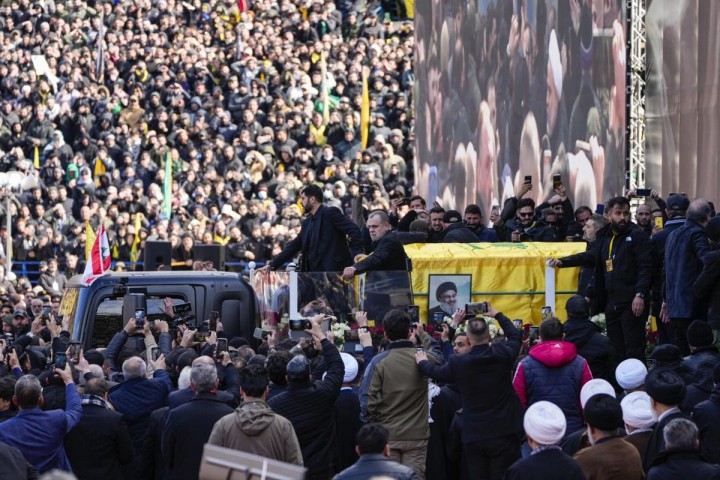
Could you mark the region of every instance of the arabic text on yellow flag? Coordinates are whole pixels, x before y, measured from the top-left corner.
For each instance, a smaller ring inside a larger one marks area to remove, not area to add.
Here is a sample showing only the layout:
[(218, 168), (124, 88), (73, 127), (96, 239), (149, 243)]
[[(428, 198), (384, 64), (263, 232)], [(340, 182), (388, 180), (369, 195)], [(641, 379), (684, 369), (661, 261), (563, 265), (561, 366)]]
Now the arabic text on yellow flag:
[[(419, 244), (405, 245), (405, 251), (412, 260), (413, 269), (411, 276), (415, 304), (419, 305), (427, 318), (427, 310), (438, 304), (435, 291), (430, 291), (430, 276), (435, 275), (471, 275), (471, 298), (464, 298), (459, 291), (457, 308), (464, 308), (464, 302), (480, 302), (489, 300), (495, 309), (502, 312), (511, 319), (520, 319), (538, 324), (541, 319), (541, 309), (545, 304), (545, 263), (548, 258), (557, 258), (581, 252), (586, 248), (585, 243), (495, 243), (478, 243), (474, 244)], [(578, 268), (557, 269), (556, 292), (556, 317), (565, 319), (565, 301), (577, 291)], [(437, 278), (432, 285), (437, 288)]]
[(90, 225), (89, 221), (86, 221), (85, 225), (86, 239), (86, 260), (90, 259), (92, 248), (95, 242), (96, 235), (94, 231)]

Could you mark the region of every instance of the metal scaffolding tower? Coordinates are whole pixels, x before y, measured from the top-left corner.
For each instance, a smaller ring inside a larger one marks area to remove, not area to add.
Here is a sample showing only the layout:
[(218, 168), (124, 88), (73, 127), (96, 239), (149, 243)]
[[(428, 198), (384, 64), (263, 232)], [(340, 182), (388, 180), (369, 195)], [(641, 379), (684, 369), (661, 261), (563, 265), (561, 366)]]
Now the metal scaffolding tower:
[(627, 20), (628, 46), (629, 56), (626, 93), (627, 103), (627, 112), (628, 138), (626, 162), (626, 188), (631, 189), (644, 188), (645, 184), (645, 114), (646, 32), (645, 28), (646, 0), (627, 0)]

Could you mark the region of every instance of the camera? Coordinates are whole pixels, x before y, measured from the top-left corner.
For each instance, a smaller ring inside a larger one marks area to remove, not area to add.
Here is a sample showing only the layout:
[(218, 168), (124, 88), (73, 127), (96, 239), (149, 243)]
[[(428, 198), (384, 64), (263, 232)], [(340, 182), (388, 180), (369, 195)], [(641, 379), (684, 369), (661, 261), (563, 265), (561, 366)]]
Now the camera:
[(312, 328), (311, 320), (307, 319), (300, 319), (296, 320), (289, 320), (289, 329), (292, 331), (304, 331)]

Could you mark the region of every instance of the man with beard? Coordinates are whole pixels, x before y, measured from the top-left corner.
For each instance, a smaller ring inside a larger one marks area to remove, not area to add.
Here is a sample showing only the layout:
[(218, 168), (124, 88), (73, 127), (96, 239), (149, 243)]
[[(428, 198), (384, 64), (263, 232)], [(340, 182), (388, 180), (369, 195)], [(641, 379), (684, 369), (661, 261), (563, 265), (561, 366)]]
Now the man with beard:
[(392, 231), (388, 215), (383, 211), (377, 211), (370, 213), (366, 223), (372, 243), (372, 253), (365, 258), (357, 258), (354, 264), (345, 268), (343, 274), (343, 278), (350, 279), (356, 275), (371, 271), (401, 271), (407, 269), (407, 256), (401, 243)]
[(337, 272), (352, 264), (352, 259), (363, 252), (363, 246), (362, 237), (358, 226), (346, 218), (339, 209), (323, 205), (323, 191), (316, 185), (308, 185), (302, 190), (301, 195), (302, 206), (305, 212), (309, 214), (302, 224), (301, 230), (297, 237), (288, 243), (281, 253), (261, 270), (277, 269), (288, 262), (297, 254), (302, 253), (300, 265), (302, 271)]
[(634, 358), (645, 361), (645, 320), (642, 316), (646, 310), (645, 300), (649, 290), (652, 273), (651, 247), (648, 236), (638, 227), (630, 223), (630, 203), (625, 197), (617, 197), (609, 200), (607, 204), (611, 222), (610, 228), (597, 235), (597, 250), (594, 275), (586, 295), (591, 300), (593, 313), (605, 312), (608, 335), (614, 344), (619, 360)]
[(430, 309), (428, 313), (428, 318), (434, 318), (434, 314), (442, 312), (447, 316), (452, 317), (456, 310), (457, 296), (457, 286), (452, 282), (443, 282), (436, 288), (436, 299), (439, 303), (438, 305)]

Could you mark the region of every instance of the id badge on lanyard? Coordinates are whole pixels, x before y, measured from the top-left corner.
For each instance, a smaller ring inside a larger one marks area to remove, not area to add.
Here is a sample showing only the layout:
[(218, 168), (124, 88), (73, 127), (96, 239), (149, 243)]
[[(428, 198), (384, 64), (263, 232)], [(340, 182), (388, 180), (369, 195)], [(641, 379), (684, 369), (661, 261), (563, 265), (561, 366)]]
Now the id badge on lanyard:
[(609, 273), (613, 271), (613, 264), (614, 256), (612, 251), (615, 238), (615, 234), (613, 236), (610, 243), (608, 253), (608, 258), (605, 260), (606, 272)]

